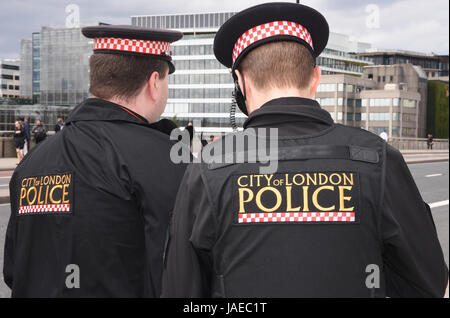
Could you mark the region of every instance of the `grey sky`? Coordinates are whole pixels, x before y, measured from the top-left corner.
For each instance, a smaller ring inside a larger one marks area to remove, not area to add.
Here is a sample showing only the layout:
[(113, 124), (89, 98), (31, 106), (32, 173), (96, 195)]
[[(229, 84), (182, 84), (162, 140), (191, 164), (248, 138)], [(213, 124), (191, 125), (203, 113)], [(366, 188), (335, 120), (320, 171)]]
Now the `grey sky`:
[[(430, 1), (416, 0), (308, 0), (302, 0), (301, 3), (311, 6), (322, 12), (329, 22), (332, 31), (347, 34), (358, 40), (371, 43), (373, 47), (412, 50), (428, 53), (449, 54), (449, 4), (447, 0), (434, 0)], [(266, 2), (255, 0), (193, 0), (187, 1), (177, 0), (25, 0), (1, 0), (0, 11), (0, 58), (10, 58), (19, 57), (19, 44), (21, 38), (30, 38), (32, 32), (39, 31), (41, 26), (48, 25), (64, 25), (68, 14), (65, 10), (68, 4), (75, 4), (79, 5), (81, 23), (88, 23), (101, 21), (116, 24), (130, 24), (130, 15), (155, 14), (190, 13), (227, 11), (238, 11), (250, 6)], [(366, 21), (370, 13), (366, 13), (366, 7), (370, 4), (376, 4), (379, 9), (379, 28), (368, 27)]]

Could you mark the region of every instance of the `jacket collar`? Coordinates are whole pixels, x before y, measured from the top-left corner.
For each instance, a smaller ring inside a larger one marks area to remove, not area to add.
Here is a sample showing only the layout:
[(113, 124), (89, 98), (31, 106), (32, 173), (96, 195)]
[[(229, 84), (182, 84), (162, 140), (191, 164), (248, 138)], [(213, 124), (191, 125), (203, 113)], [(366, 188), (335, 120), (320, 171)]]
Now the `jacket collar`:
[(139, 124), (150, 124), (145, 118), (125, 107), (102, 99), (94, 98), (89, 98), (74, 108), (70, 113), (66, 122), (67, 123), (79, 121), (122, 121), (131, 122)]
[(333, 125), (333, 120), (328, 112), (321, 108), (317, 101), (310, 99), (295, 97), (287, 97), (281, 98), (274, 99), (266, 103), (257, 110), (251, 113), (244, 123), (244, 128), (248, 128), (258, 126), (275, 126), (280, 122), (285, 122), (286, 120), (293, 121), (317, 121), (329, 125)]

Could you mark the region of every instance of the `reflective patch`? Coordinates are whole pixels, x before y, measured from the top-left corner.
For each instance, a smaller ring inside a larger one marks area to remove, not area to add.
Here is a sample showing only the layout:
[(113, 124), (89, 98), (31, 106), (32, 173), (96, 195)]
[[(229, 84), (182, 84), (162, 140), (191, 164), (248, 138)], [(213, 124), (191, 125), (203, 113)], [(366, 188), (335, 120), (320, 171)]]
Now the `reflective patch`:
[(290, 224), (294, 223), (305, 224), (350, 224), (359, 223), (360, 196), (359, 175), (354, 172), (304, 172), (294, 173), (290, 172), (267, 175), (255, 174), (235, 175), (233, 181), (233, 187), (234, 207), (237, 211), (235, 220), (236, 224)]
[(18, 215), (54, 214), (71, 214), (73, 210), (73, 172), (68, 172), (69, 173), (52, 174), (33, 177), (26, 177), (21, 179), (20, 184), (18, 210)]

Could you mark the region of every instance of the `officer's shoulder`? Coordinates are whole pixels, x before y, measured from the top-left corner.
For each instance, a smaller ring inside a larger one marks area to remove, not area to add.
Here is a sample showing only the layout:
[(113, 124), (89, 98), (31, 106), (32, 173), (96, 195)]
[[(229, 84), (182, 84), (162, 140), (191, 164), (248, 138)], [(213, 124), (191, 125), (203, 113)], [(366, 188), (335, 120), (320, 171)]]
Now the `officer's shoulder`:
[(335, 124), (336, 128), (341, 130), (344, 132), (363, 138), (370, 140), (377, 141), (385, 142), (382, 138), (375, 134), (371, 132), (361, 128), (357, 127), (349, 126), (341, 124)]

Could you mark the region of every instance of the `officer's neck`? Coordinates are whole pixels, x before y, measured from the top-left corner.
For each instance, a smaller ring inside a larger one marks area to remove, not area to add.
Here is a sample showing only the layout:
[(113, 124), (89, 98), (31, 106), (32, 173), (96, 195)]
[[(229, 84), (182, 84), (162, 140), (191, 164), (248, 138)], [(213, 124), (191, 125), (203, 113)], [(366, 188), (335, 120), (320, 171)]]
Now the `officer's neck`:
[(153, 111), (155, 107), (152, 107), (151, 103), (146, 99), (140, 96), (135, 97), (130, 99), (124, 99), (116, 96), (106, 100), (113, 103), (117, 104), (131, 110), (137, 114), (141, 116), (151, 123), (156, 122), (161, 114), (157, 114)]
[(247, 93), (247, 97), (246, 101), (247, 107), (249, 114), (258, 109), (265, 104), (270, 101), (278, 98), (293, 97), (308, 98), (312, 98), (312, 97), (308, 90), (301, 90), (297, 88), (291, 88), (272, 88), (265, 90), (258, 90), (252, 89)]

